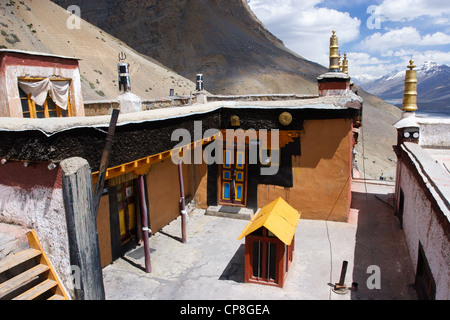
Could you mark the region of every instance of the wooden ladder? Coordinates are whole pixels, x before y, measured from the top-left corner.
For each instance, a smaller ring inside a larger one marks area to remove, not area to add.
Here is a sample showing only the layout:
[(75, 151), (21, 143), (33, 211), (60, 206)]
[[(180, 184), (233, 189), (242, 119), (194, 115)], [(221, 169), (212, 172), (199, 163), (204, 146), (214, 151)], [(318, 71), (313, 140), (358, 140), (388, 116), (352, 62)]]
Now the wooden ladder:
[(22, 251), (12, 256), (6, 258), (0, 262), (0, 300), (68, 300), (68, 297), (63, 288), (38, 239), (35, 232), (32, 229), (27, 235), (30, 248)]

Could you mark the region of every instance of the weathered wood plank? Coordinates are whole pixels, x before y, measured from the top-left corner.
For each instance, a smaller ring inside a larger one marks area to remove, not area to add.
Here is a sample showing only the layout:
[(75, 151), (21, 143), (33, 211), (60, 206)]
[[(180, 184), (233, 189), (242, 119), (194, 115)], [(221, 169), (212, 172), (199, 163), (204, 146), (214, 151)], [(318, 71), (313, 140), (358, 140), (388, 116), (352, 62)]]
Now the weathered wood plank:
[(38, 263), (46, 265), (50, 267), (50, 269), (48, 273), (48, 279), (55, 281), (57, 284), (56, 292), (55, 293), (63, 295), (65, 297), (67, 296), (57, 275), (55, 270), (54, 269), (41, 244), (35, 231), (33, 230), (32, 230), (26, 234), (29, 242), (30, 247), (41, 252), (41, 255), (39, 256)]
[(0, 298), (1, 298), (19, 288), (41, 274), (49, 270), (49, 267), (45, 265), (40, 264), (6, 281), (0, 285)]
[(47, 279), (20, 295), (14, 298), (13, 300), (32, 300), (40, 296), (40, 295), (57, 286), (57, 282), (49, 279)]
[(81, 158), (71, 158), (63, 161), (60, 164), (63, 174), (63, 193), (68, 233), (70, 253), (71, 265), (78, 267), (81, 272), (81, 279), (79, 288), (75, 288), (75, 297), (79, 300), (104, 300), (105, 298), (99, 245), (97, 232), (96, 215), (93, 210), (94, 206), (92, 179), (91, 169), (87, 161)]
[(41, 253), (40, 251), (33, 249), (26, 249), (14, 255), (8, 257), (1, 261), (0, 262), (0, 273), (4, 272), (21, 264), (22, 263), (27, 261), (40, 255)]

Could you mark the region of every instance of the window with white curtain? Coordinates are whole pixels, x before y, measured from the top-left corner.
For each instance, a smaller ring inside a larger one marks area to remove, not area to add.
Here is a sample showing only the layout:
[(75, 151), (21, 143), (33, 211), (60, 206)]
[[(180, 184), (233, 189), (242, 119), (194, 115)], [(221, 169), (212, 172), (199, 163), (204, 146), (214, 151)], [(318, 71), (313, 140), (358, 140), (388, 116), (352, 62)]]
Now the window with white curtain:
[(24, 118), (39, 118), (62, 117), (67, 117), (72, 116), (72, 109), (70, 101), (70, 80), (62, 79), (48, 79), (50, 78), (40, 79), (29, 78), (25, 79), (19, 79), (18, 83), (23, 115)]

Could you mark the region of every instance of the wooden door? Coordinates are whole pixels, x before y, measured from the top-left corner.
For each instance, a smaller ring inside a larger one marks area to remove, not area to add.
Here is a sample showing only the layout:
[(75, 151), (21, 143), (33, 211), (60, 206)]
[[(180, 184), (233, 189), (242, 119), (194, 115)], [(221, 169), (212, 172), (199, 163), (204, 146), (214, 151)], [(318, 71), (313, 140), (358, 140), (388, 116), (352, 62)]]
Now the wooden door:
[(136, 198), (134, 186), (133, 181), (129, 181), (129, 182), (121, 184), (117, 187), (117, 194), (119, 217), (120, 231), (121, 241), (122, 245), (123, 245), (136, 238), (137, 231), (136, 214)]
[(241, 149), (235, 148), (234, 151), (225, 149), (224, 152), (223, 163), (220, 167), (219, 178), (219, 203), (223, 205), (238, 206), (246, 206), (247, 188), (247, 153), (245, 148)]

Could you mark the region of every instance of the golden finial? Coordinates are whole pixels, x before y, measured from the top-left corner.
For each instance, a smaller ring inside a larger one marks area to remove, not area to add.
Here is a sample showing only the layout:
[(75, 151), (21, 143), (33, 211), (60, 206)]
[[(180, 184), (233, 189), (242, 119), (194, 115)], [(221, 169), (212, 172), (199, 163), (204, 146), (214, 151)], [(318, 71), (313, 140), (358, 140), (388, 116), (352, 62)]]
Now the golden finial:
[(338, 72), (340, 71), (339, 62), (340, 61), (339, 50), (338, 39), (336, 35), (334, 29), (332, 32), (333, 34), (330, 39), (330, 64), (329, 71)]
[(412, 70), (417, 66), (414, 65), (414, 61), (412, 60), (410, 60), (410, 65), (406, 66), (411, 70)]
[(415, 69), (414, 61), (410, 59), (410, 64), (406, 67), (410, 70), (406, 70), (405, 79), (405, 86), (402, 110), (406, 112), (414, 112), (418, 109), (417, 104), (417, 74)]
[(344, 58), (342, 66), (342, 72), (348, 74), (348, 64), (347, 55), (348, 54), (344, 53)]

